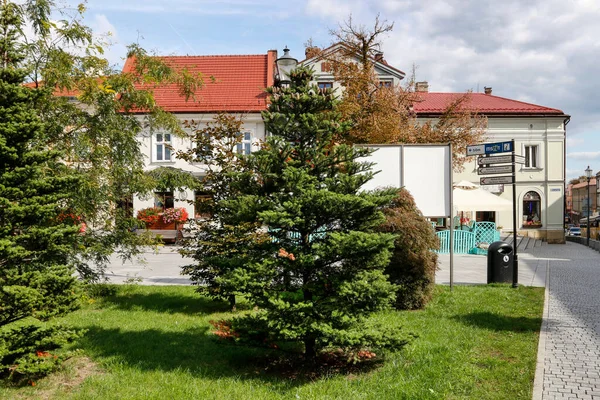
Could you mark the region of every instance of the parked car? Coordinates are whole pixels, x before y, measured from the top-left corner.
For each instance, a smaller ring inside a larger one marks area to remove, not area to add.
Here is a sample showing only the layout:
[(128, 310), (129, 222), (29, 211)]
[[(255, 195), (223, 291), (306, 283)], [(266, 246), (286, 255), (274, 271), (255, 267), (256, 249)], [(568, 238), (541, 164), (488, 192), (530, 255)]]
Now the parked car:
[(579, 227), (572, 227), (568, 229), (567, 235), (570, 236), (581, 236), (581, 228)]
[(565, 228), (565, 233), (567, 234), (570, 228), (577, 226), (574, 224), (568, 224)]

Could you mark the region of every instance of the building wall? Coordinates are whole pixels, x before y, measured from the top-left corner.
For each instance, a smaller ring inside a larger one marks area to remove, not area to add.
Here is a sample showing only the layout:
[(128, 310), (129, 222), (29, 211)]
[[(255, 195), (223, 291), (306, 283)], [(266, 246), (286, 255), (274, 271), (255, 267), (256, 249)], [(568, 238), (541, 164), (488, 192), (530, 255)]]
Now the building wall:
[(597, 196), (594, 194), (597, 192), (596, 185), (596, 178), (592, 178), (588, 187), (587, 181), (581, 182), (571, 186), (572, 198), (572, 209), (574, 217), (574, 222), (578, 224), (579, 219), (586, 216), (585, 211), (587, 204), (588, 195), (589, 195), (592, 214), (597, 214)]
[[(517, 209), (517, 227), (521, 233), (529, 236), (548, 239), (549, 242), (564, 242), (564, 216), (563, 212), (564, 198), (564, 164), (565, 134), (564, 119), (559, 117), (500, 117), (488, 116), (488, 127), (484, 142), (497, 142), (515, 140), (516, 154), (525, 155), (525, 146), (538, 145), (537, 161), (539, 165), (535, 168), (528, 168), (522, 165), (518, 165), (516, 171)], [(530, 191), (538, 194), (541, 202), (541, 212), (540, 219), (542, 224), (541, 228), (529, 228), (523, 224), (524, 205), (523, 198)], [(466, 162), (464, 172), (454, 173), (454, 181), (467, 180), (478, 184), (480, 178), (477, 174), (477, 165), (476, 156)], [(496, 223), (505, 230), (513, 230), (512, 211), (497, 211), (496, 216)], [(496, 192), (500, 192), (500, 196), (512, 202), (512, 185), (504, 185), (504, 188), (494, 188)], [(495, 211), (493, 210), (478, 210), (482, 211)]]
[[(153, 148), (156, 143), (156, 133), (161, 133), (160, 131), (152, 132), (146, 130), (138, 136), (140, 148), (144, 156), (145, 162), (145, 170), (150, 171), (159, 167), (171, 167), (191, 172), (195, 175), (200, 177), (204, 175), (206, 171), (206, 165), (199, 163), (189, 163), (176, 157), (175, 152), (179, 150), (185, 150), (191, 148), (192, 144), (191, 138), (172, 137), (171, 146), (173, 147), (171, 161), (156, 161), (153, 157)], [(258, 149), (257, 142), (265, 139), (265, 130), (261, 115), (258, 113), (250, 113), (243, 116), (243, 130), (249, 130), (252, 134), (252, 151)], [(193, 190), (187, 190), (183, 192), (174, 192), (174, 207), (184, 207), (190, 216), (194, 216), (194, 206), (187, 201), (195, 199)], [(199, 122), (201, 126), (213, 121), (216, 114), (175, 114), (182, 123), (186, 120), (193, 120)], [(133, 202), (134, 216), (141, 209), (154, 206), (154, 196), (149, 195), (141, 197), (135, 197)]]

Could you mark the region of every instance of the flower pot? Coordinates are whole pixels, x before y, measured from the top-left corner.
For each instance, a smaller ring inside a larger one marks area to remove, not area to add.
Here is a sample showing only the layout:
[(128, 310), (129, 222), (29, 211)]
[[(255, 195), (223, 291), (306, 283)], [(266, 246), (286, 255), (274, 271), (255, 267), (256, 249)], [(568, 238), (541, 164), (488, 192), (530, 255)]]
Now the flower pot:
[(163, 219), (159, 219), (157, 222), (150, 224), (146, 224), (147, 229), (160, 230), (176, 230), (177, 228), (177, 222), (165, 223), (161, 220)]

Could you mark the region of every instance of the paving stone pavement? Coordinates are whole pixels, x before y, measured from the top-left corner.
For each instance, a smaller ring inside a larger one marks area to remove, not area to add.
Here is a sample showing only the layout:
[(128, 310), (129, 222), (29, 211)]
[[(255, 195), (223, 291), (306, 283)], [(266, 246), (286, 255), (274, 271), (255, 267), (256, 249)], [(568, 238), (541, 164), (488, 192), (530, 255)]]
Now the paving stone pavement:
[(538, 365), (533, 399), (538, 400), (565, 399), (600, 399), (600, 253), (579, 244), (569, 242), (564, 245), (549, 245), (533, 249), (528, 253), (538, 259), (547, 261), (549, 269), (544, 317), (538, 353)]

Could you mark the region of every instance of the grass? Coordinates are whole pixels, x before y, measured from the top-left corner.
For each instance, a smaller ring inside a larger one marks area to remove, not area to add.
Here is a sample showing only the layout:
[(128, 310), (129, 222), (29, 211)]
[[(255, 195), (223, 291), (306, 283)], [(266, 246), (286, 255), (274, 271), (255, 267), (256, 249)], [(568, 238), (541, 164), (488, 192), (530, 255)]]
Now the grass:
[(88, 329), (88, 333), (74, 345), (83, 352), (60, 373), (37, 382), (35, 387), (16, 388), (0, 387), (0, 398), (37, 399), (345, 399), (531, 399), (538, 338), (543, 304), (543, 289), (523, 287), (513, 289), (506, 285), (488, 286), (457, 286), (452, 293), (448, 287), (437, 287), (434, 301), (423, 311), (380, 313), (376, 317), (379, 321), (418, 334), (417, 338), (400, 351), (386, 355), (385, 361), (378, 368), (362, 373), (331, 374), (317, 379), (290, 379), (266, 369), (259, 359), (264, 358), (266, 350), (232, 346), (220, 343), (210, 333), (209, 320), (230, 317), (226, 304), (197, 297), (191, 287), (171, 287), (124, 285), (117, 288), (115, 293), (107, 297), (92, 299), (80, 310), (64, 318), (65, 322)]

